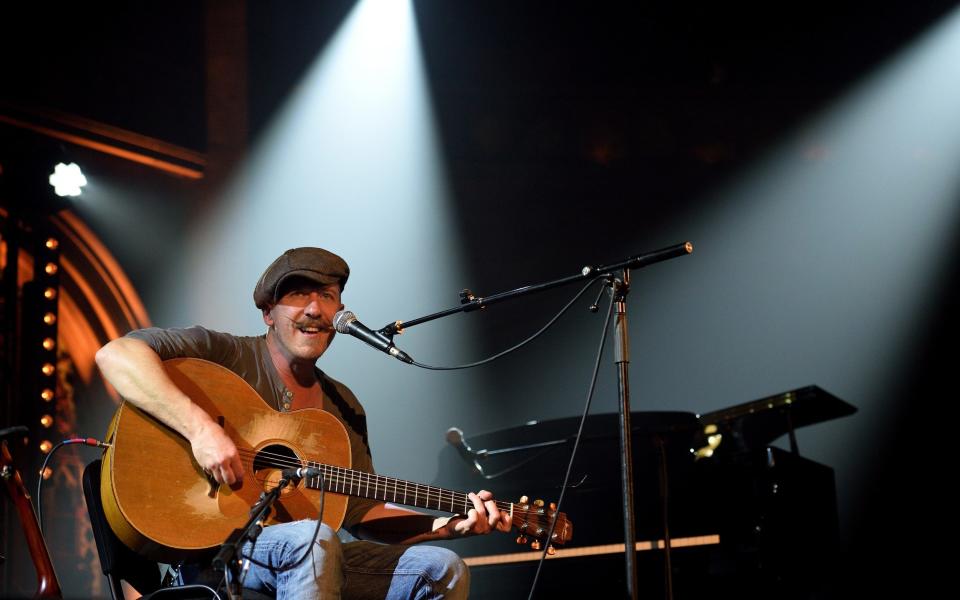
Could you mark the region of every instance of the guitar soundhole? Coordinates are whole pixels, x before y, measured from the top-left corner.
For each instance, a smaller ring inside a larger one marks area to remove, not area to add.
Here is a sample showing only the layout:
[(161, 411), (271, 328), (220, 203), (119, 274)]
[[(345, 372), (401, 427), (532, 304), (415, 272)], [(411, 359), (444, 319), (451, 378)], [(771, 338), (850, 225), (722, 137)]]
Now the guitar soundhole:
[(301, 465), (300, 459), (291, 448), (278, 444), (274, 444), (263, 447), (259, 450), (253, 461), (253, 469), (258, 478), (262, 480), (271, 472), (276, 470), (280, 470), (291, 467), (297, 467)]

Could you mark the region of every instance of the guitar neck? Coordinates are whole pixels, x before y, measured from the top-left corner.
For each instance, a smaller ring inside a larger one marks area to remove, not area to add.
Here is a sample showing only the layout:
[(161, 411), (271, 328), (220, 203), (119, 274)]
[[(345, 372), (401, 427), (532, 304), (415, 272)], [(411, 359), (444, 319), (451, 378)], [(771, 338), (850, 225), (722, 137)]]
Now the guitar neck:
[[(305, 466), (318, 468), (323, 474), (323, 485), (326, 491), (336, 493), (433, 510), (465, 515), (474, 505), (466, 493), (346, 468), (313, 462), (306, 462)], [(312, 489), (320, 489), (321, 477), (309, 477), (304, 480), (306, 486)], [(514, 503), (495, 501), (499, 510), (512, 512)]]

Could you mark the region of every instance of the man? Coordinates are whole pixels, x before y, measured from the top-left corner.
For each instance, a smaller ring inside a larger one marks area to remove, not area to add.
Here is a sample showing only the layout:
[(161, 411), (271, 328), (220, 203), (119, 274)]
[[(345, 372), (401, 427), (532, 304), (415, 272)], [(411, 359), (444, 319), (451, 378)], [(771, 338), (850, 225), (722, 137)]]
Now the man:
[[(373, 472), (363, 409), (350, 390), (321, 371), (315, 364), (329, 346), (335, 334), (332, 324), (333, 315), (344, 307), (340, 297), (350, 270), (341, 257), (320, 248), (289, 249), (268, 267), (254, 288), (254, 300), (268, 329), (263, 337), (239, 337), (198, 327), (171, 330), (145, 329), (107, 343), (95, 356), (102, 373), (123, 397), (186, 437), (198, 464), (220, 484), (231, 485), (245, 476), (237, 449), (221, 427), (168, 379), (161, 361), (176, 357), (202, 358), (222, 365), (244, 378), (270, 404), (280, 412), (310, 407), (325, 409), (343, 422), (351, 441), (353, 468)], [(444, 548), (410, 545), (414, 543), (510, 530), (511, 516), (498, 510), (490, 491), (469, 494), (474, 506), (466, 515), (438, 518), (370, 499), (350, 498), (343, 526), (356, 536), (390, 545), (364, 541), (340, 542), (336, 532), (323, 524), (318, 541), (312, 544), (316, 521), (299, 521), (266, 527), (253, 549), (253, 559), (275, 569), (252, 565), (243, 586), (277, 593), (278, 598), (458, 598), (467, 598), (470, 577), (461, 559)], [(294, 567), (309, 546), (312, 556)]]

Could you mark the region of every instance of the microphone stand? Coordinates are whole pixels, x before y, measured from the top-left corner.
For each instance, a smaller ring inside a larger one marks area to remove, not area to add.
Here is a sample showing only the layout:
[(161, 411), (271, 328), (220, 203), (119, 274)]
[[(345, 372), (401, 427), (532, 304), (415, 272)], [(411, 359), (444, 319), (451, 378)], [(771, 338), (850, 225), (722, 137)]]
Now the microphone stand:
[(227, 592), (230, 597), (240, 597), (242, 588), (240, 584), (241, 567), (240, 552), (243, 544), (247, 541), (254, 543), (263, 529), (263, 523), (267, 518), (274, 502), (279, 498), (282, 491), (290, 482), (292, 478), (282, 477), (278, 482), (277, 486), (268, 492), (261, 493), (259, 501), (250, 509), (250, 517), (244, 526), (233, 531), (221, 546), (211, 564), (214, 571), (223, 572), (226, 579)]
[(621, 477), (627, 596), (633, 600), (637, 598), (638, 581), (635, 562), (636, 548), (636, 535), (634, 513), (634, 499), (632, 438), (629, 381), (629, 350), (626, 307), (626, 296), (629, 291), (630, 268), (623, 268), (622, 280), (613, 279), (613, 299), (615, 303), (615, 356), (614, 361), (617, 366), (621, 460)]
[(626, 303), (630, 282), (630, 271), (692, 253), (694, 247), (690, 241), (629, 258), (618, 263), (599, 267), (585, 266), (579, 274), (544, 283), (527, 286), (485, 297), (476, 297), (469, 289), (461, 292), (461, 306), (445, 310), (408, 321), (396, 321), (381, 328), (378, 333), (392, 342), (393, 336), (410, 327), (461, 312), (471, 312), (499, 302), (584, 280), (606, 277), (612, 281), (615, 306), (615, 362), (618, 374), (619, 414), (621, 458), (621, 476), (627, 597), (637, 600), (637, 575), (635, 562), (636, 544), (633, 491), (633, 458), (631, 444), (629, 373), (629, 351)]

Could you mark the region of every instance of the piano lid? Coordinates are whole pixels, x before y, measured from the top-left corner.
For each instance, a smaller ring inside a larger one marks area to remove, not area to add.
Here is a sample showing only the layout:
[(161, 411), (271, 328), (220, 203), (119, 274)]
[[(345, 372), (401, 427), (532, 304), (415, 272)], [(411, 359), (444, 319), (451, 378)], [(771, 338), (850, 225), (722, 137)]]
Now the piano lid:
[[(632, 413), (631, 424), (635, 461), (652, 454), (656, 445), (664, 445), (672, 457), (683, 456), (709, 457), (718, 449), (725, 454), (745, 452), (766, 446), (781, 436), (801, 427), (853, 414), (857, 409), (815, 385), (812, 385), (697, 416), (693, 413), (670, 411), (641, 411)], [(557, 463), (558, 467), (565, 465), (580, 420), (578, 416), (530, 422), (525, 425), (467, 436), (454, 426), (447, 431), (447, 440), (476, 471), (488, 478), (497, 477), (534, 461)], [(619, 416), (615, 413), (589, 415), (585, 422), (580, 456), (588, 464), (608, 447), (617, 448), (619, 443)]]
[[(533, 463), (540, 465), (537, 470), (545, 473), (554, 469), (562, 476), (580, 421), (580, 417), (565, 417), (557, 419), (529, 422), (520, 426), (467, 436), (463, 431), (455, 427), (448, 429), (447, 440), (477, 472), (488, 478), (494, 478)], [(700, 427), (695, 413), (667, 411), (633, 411), (631, 415), (632, 442), (635, 462), (655, 453), (655, 446), (662, 445), (672, 455), (680, 453), (689, 460), (691, 444)], [(619, 444), (619, 415), (614, 412), (589, 415), (584, 425), (582, 443), (578, 456), (581, 462), (596, 471), (596, 461), (611, 465), (615, 477)]]
[(801, 388), (704, 414), (699, 417), (705, 433), (712, 434), (711, 426), (719, 433), (732, 436), (738, 450), (747, 450), (766, 445), (798, 428), (854, 414), (858, 409), (815, 385)]

